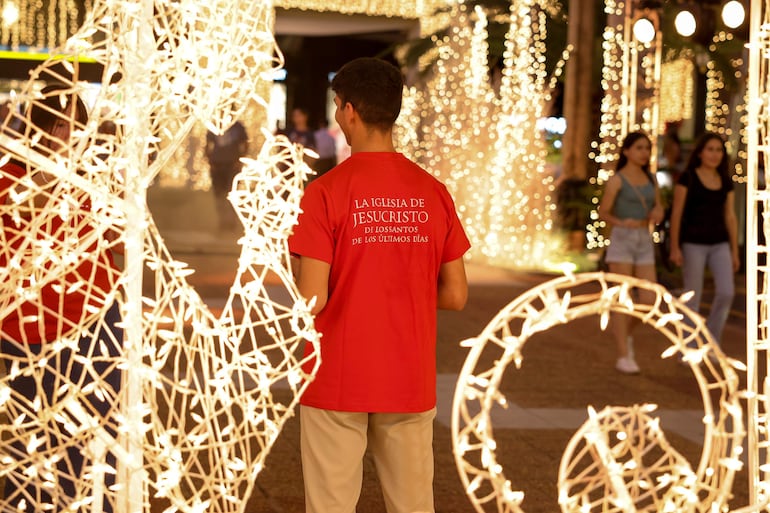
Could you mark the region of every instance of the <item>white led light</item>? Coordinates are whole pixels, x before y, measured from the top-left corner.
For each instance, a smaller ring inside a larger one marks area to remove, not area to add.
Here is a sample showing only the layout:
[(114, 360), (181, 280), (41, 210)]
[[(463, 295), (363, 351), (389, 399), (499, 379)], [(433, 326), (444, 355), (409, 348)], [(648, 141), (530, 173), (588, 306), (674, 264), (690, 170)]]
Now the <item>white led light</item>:
[(655, 37), (655, 28), (652, 22), (646, 18), (640, 18), (633, 24), (633, 31), (634, 35), (639, 42), (646, 44), (652, 42)]
[(693, 14), (687, 10), (682, 10), (676, 15), (674, 23), (677, 31), (681, 36), (687, 37), (691, 36), (695, 33), (697, 26), (696, 20)]
[(730, 0), (723, 6), (722, 15), (722, 19), (726, 26), (732, 29), (740, 27), (744, 22), (746, 14), (745, 9), (740, 1), (736, 0)]

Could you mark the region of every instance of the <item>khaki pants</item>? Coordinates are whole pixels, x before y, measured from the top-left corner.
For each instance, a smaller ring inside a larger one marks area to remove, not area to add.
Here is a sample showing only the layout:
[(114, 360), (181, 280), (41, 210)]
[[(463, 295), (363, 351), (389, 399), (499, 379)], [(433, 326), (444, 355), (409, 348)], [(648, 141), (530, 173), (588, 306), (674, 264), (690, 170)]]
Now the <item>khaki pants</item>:
[(432, 450), (433, 422), (436, 412), (435, 408), (425, 412), (408, 414), (340, 412), (300, 406), (301, 437), (301, 455), (304, 480), (306, 513), (354, 513), (361, 491), (363, 471), (363, 457), (368, 446), (374, 461), (388, 513), (433, 513), (433, 454)]

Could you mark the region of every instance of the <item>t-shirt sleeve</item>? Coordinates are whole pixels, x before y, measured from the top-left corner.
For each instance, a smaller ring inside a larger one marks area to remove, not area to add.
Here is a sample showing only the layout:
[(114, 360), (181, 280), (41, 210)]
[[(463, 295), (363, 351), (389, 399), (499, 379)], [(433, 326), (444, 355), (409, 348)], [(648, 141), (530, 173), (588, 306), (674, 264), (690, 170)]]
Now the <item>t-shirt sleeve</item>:
[(25, 169), (13, 163), (9, 162), (2, 167), (3, 172), (0, 175), (0, 201), (5, 202), (10, 189), (14, 187), (18, 182), (18, 180), (24, 176), (26, 172)]
[(452, 261), (463, 256), (467, 250), (471, 247), (469, 240), (466, 235), (461, 222), (457, 215), (454, 203), (448, 192), (444, 189), (444, 200), (447, 210), (449, 221), (448, 231), (445, 241), (441, 262), (444, 263)]
[(334, 231), (331, 225), (328, 207), (328, 198), (323, 188), (312, 182), (305, 191), (300, 203), (301, 212), (298, 217), (298, 222), (288, 240), (289, 248), (292, 255), (309, 257), (326, 262), (331, 264), (334, 252)]

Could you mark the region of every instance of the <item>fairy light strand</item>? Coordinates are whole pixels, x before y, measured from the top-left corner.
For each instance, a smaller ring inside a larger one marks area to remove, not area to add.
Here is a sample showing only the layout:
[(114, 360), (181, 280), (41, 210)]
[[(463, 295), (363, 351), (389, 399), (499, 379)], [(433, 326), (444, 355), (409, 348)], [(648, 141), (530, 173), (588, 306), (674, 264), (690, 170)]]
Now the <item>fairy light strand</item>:
[[(608, 16), (608, 24), (603, 31), (603, 63), (601, 84), (605, 94), (601, 103), (601, 121), (598, 142), (592, 143), (593, 150), (590, 155), (599, 166), (598, 175), (590, 181), (600, 188), (613, 174), (622, 141), (629, 132), (640, 130), (648, 132), (653, 143), (652, 168), (655, 169), (656, 143), (660, 122), (659, 100), (660, 96), (661, 39), (660, 30), (656, 26), (656, 36), (650, 43), (644, 44), (636, 41), (631, 30), (631, 24), (642, 13), (636, 11), (632, 0), (606, 0), (605, 12)], [(592, 200), (594, 206), (587, 227), (587, 250), (594, 250), (603, 248), (610, 243), (605, 234), (606, 223), (598, 218), (598, 197)], [(646, 14), (657, 21), (657, 17), (653, 11)]]
[(545, 168), (545, 148), (543, 136), (538, 124), (549, 96), (551, 83), (545, 73), (545, 14), (536, 8), (536, 1), (526, 1), (513, 4), (506, 20), (508, 26), (501, 74), (491, 73), (487, 64), (487, 15), (481, 8), (472, 11), (462, 2), (455, 4), (450, 14), (449, 34), (442, 40), (435, 41), (438, 58), (425, 85), (409, 87), (396, 132), (397, 146), (441, 179), (453, 194), (459, 213), (472, 244), (470, 259), (476, 262), (513, 268), (540, 268), (561, 252), (562, 242), (553, 232), (553, 183)]

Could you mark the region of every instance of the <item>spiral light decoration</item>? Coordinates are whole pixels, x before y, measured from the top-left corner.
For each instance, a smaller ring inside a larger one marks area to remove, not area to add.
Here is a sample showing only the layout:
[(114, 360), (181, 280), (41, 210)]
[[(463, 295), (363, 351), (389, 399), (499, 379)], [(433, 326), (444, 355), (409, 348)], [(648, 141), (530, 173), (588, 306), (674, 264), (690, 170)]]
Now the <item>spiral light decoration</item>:
[[(453, 403), (451, 428), (455, 458), (462, 482), (476, 511), (521, 512), (525, 493), (516, 489), (495, 457), (496, 446), (491, 415), (493, 407), (506, 406), (506, 399), (499, 387), (509, 365), (519, 368), (523, 360), (522, 347), (535, 334), (582, 317), (598, 316), (602, 330), (606, 327), (611, 312), (619, 312), (636, 317), (660, 330), (672, 342), (661, 357), (680, 355), (690, 366), (703, 397), (705, 436), (700, 462), (694, 470), (665, 440), (659, 420), (651, 415), (655, 406), (611, 407), (598, 413), (589, 408), (589, 419), (573, 436), (563, 456), (559, 474), (559, 502), (564, 512), (695, 511), (720, 511), (730, 496), (734, 475), (741, 467), (742, 444), (745, 434), (740, 400), (746, 395), (738, 388), (739, 380), (735, 369), (744, 370), (744, 365), (725, 356), (711, 338), (702, 319), (660, 285), (622, 275), (598, 273), (587, 273), (554, 279), (524, 293), (500, 311), (480, 335), (462, 343), (470, 350), (459, 377)], [(634, 288), (652, 292), (655, 298), (649, 304), (635, 303), (631, 297)]]

